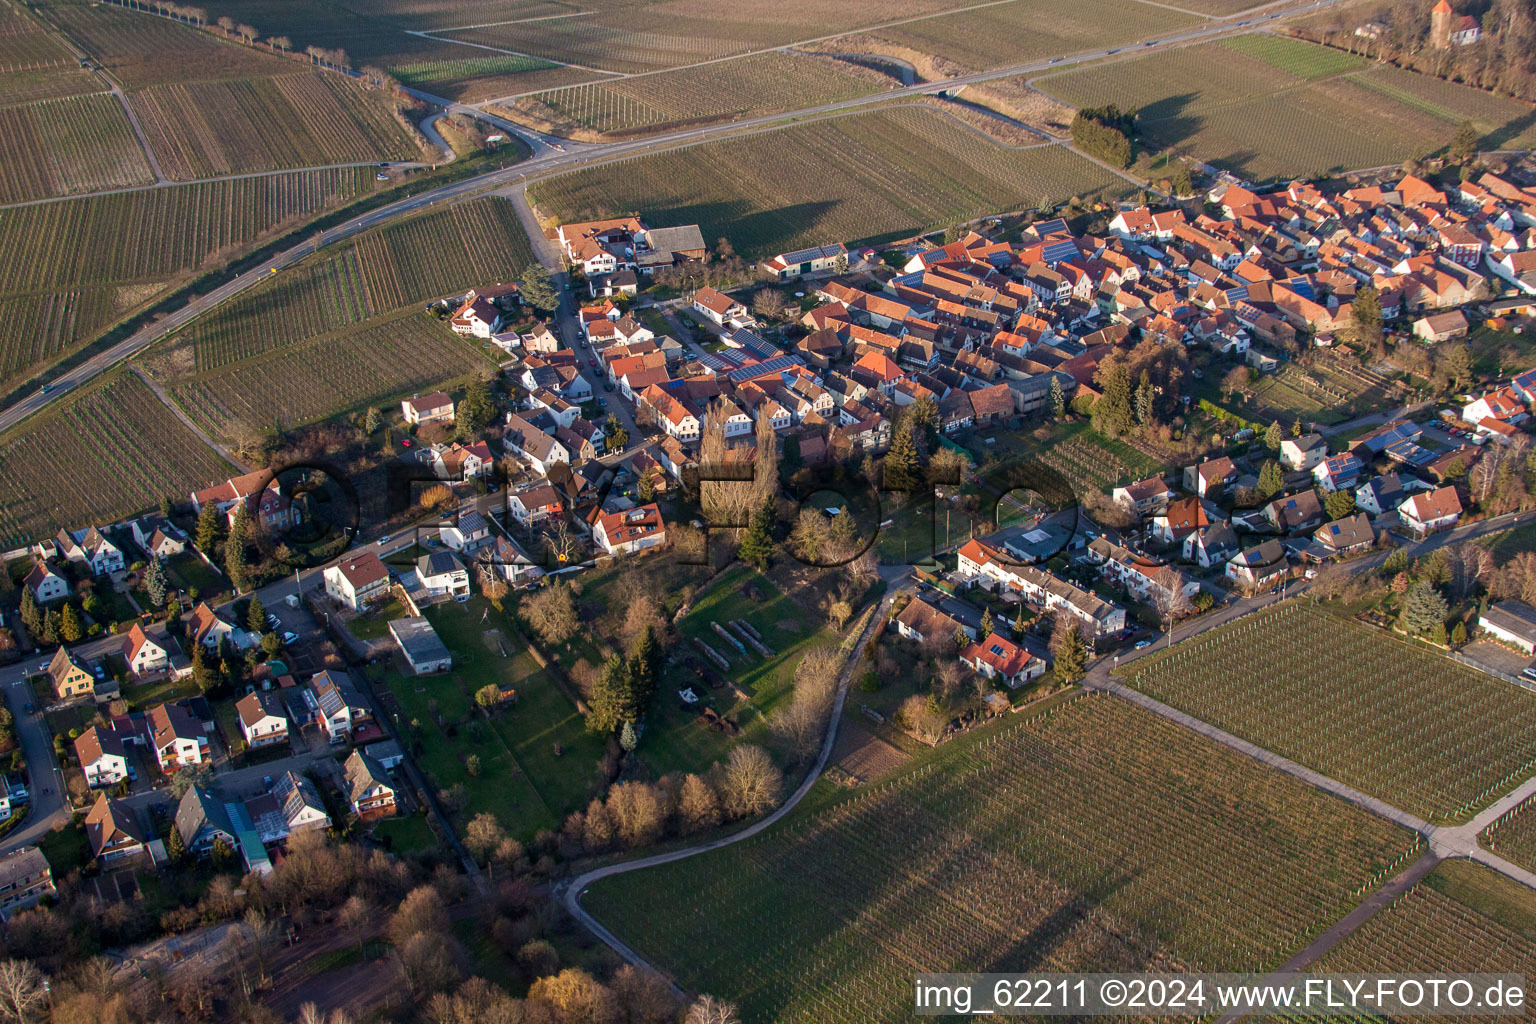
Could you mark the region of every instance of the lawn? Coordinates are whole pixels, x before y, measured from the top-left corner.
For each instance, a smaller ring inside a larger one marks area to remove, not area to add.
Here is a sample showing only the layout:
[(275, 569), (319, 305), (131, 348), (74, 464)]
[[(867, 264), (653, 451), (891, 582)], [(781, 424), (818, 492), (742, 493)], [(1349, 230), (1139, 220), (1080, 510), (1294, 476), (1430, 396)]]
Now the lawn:
[(716, 852), (594, 883), (585, 904), (601, 921), (687, 989), (711, 992), (736, 1004), (745, 1020), (781, 1022), (909, 1021), (911, 971), (1134, 971), (1175, 963), (1188, 970), (1260, 970), (1274, 967), (1357, 902), (1361, 889), (1388, 878), (1421, 848), (1417, 837), (1113, 697), (1089, 696), (990, 725), (915, 758), (881, 783), (847, 796), (811, 801), (775, 828)]
[(392, 620), (408, 617), (409, 613), (399, 599), (392, 596), (384, 604), (373, 607), (368, 614), (348, 620), (347, 629), (358, 640), (369, 640), (381, 638), (388, 633), (388, 623)]
[(390, 842), (390, 850), (395, 853), (425, 853), (435, 850), (439, 844), (437, 838), (422, 813), (382, 820), (374, 825), (373, 833), (377, 839)]
[(167, 577), (172, 585), (191, 594), (196, 594), (198, 599), (207, 599), (228, 589), (229, 585), (225, 577), (206, 562), (190, 547), (185, 551), (166, 560)]
[[(516, 635), (505, 618), (478, 597), (463, 605), (451, 604), (431, 609), (428, 617), (456, 658), (454, 669), (444, 676), (418, 677), (390, 673), (384, 681), (401, 705), (401, 723), (407, 735), (422, 744), (416, 763), (431, 776), (439, 791), (461, 783), (466, 791), (466, 802), (458, 817), (460, 824), (482, 811), (495, 814), (510, 833), (525, 841), (540, 829), (557, 827), (566, 815), (584, 805), (598, 789), (597, 767), (604, 750), (604, 739), (587, 732), (575, 708)], [(473, 703), (472, 694), (489, 683), (516, 692), (515, 701), (498, 709), (488, 723)], [(501, 629), (506, 657), (481, 638), (485, 629)], [(468, 757), (480, 758), (480, 775), (469, 775)]]
[(190, 678), (179, 681), (173, 681), (168, 678), (141, 683), (130, 682), (122, 687), (122, 696), (132, 710), (145, 710), (158, 704), (197, 695), (199, 691), (194, 681)]
[(1125, 672), (1126, 683), (1203, 720), (1306, 765), (1432, 822), (1461, 821), (1536, 770), (1536, 695), (1371, 628), (1330, 615), (1296, 601), (1203, 634), (1164, 653), (1141, 660)]
[(68, 825), (49, 832), (38, 844), (48, 863), (55, 879), (65, 879), (71, 871), (85, 866), (91, 856), (84, 829)]

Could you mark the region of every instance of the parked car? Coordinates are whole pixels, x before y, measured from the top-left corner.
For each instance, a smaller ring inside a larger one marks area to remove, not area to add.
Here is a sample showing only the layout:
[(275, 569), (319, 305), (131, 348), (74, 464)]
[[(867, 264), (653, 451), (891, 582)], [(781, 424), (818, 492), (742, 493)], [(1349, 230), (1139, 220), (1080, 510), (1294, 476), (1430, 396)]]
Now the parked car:
[(1152, 640), (1148, 639), (1144, 639), (1139, 641), (1134, 645), (1134, 649), (1139, 650), (1147, 648), (1152, 644)]
[(286, 644), (291, 644), (297, 642), (299, 639), (299, 635), (291, 631), (285, 631), (282, 636), (283, 642)]

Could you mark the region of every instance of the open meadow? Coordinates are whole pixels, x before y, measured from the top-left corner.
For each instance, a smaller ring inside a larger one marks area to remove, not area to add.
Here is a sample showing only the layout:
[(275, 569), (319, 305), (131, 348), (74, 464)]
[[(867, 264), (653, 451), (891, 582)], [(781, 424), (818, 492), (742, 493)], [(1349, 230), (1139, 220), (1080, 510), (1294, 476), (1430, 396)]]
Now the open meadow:
[(9, 386), (86, 342), (116, 320), (140, 308), (201, 269), (228, 258), (280, 229), (290, 228), (336, 204), (369, 192), (374, 184), (368, 169), (334, 169), (228, 180), (79, 198), (0, 209), (0, 386)]
[[(1309, 969), (1321, 973), (1522, 973), (1530, 976), (1536, 969), (1536, 896), (1531, 890), (1481, 865), (1459, 859), (1444, 861), (1422, 881), (1371, 918)], [(1457, 1019), (1493, 1022), (1510, 1018), (1490, 1015)]]
[(699, 223), (706, 239), (728, 236), (738, 251), (755, 257), (839, 238), (849, 243), (897, 239), (989, 213), (1037, 207), (1041, 202), (1122, 194), (1129, 184), (1057, 145), (1010, 150), (931, 107), (905, 105), (881, 111), (834, 118), (607, 164), (537, 182), (529, 190), (542, 214), (570, 222), (635, 210), (654, 226)]
[(1366, 626), (1346, 621), (1299, 602), (1291, 602), (1214, 630), (1125, 669), (1126, 683), (1205, 721), (1433, 822), (1462, 821), (1536, 769), (1536, 695)]
[(1111, 697), (1089, 696), (985, 728), (913, 760), (888, 781), (837, 799), (827, 793), (771, 830), (721, 851), (594, 883), (584, 903), (606, 926), (689, 988), (713, 992), (738, 1004), (744, 1019), (767, 1022), (909, 1021), (912, 971), (1255, 969), (1275, 966), (1416, 853), (1417, 837)]
[(8, 547), (49, 536), (62, 525), (73, 527), (113, 521), (127, 514), (154, 507), (163, 496), (179, 497), (228, 476), (232, 469), (190, 433), (141, 381), (129, 373), (116, 373), (33, 418), (0, 441), (0, 543)]
[(1482, 135), (1483, 148), (1525, 147), (1536, 143), (1536, 117), (1528, 104), (1384, 66), (1304, 41), (1252, 34), (1144, 57), (1107, 62), (1032, 80), (1038, 89), (1076, 106), (1115, 105), (1138, 109), (1141, 144), (1149, 154), (1167, 150), (1227, 168), (1254, 179), (1296, 175), (1321, 176), (1334, 171), (1387, 165), (1431, 153), (1450, 143), (1462, 121), (1470, 119)]
[(808, 107), (869, 94), (900, 84), (895, 78), (831, 58), (775, 52), (653, 75), (600, 82), (539, 93), (496, 108), (512, 119), (579, 138), (590, 139), (703, 124)]

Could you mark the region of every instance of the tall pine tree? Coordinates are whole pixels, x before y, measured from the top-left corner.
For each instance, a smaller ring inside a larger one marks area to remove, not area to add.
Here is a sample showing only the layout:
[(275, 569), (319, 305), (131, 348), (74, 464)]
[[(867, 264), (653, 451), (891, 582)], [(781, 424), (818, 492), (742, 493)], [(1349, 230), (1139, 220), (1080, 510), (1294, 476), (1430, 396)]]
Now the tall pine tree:
[(895, 491), (908, 491), (915, 485), (917, 470), (917, 453), (910, 423), (901, 423), (897, 428), (890, 447), (882, 462), (882, 482), (884, 490)]
[(1074, 622), (1063, 634), (1059, 643), (1054, 666), (1056, 678), (1063, 683), (1075, 683), (1081, 680), (1086, 673), (1087, 651), (1077, 626)]
[(762, 571), (767, 569), (771, 560), (773, 542), (773, 520), (774, 498), (770, 495), (753, 514), (749, 526), (738, 547), (738, 558)]
[(194, 543), (198, 550), (210, 556), (214, 553), (215, 548), (223, 533), (222, 517), (215, 503), (209, 502), (203, 506), (196, 524)]

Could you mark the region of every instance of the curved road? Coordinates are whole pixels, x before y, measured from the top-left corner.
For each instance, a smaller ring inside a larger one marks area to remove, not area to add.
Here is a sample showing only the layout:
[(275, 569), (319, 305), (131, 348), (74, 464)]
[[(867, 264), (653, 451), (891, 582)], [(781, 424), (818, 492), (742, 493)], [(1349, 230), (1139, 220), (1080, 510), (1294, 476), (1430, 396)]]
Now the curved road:
[(323, 232), (272, 257), (59, 376), (49, 392), (35, 391), (0, 411), (0, 433), (10, 429), (61, 396), (86, 383), (279, 270), (291, 266), (324, 246), (437, 204), (462, 199), (470, 195), (559, 173), (656, 151), (687, 146), (710, 139), (766, 129), (803, 119), (845, 113), (914, 96), (943, 93), (967, 85), (1050, 69), (1057, 70), (1114, 55), (1138, 55), (1252, 30), (1279, 18), (1342, 3), (1347, 0), (1316, 0), (1308, 4), (1239, 20), (1219, 20), (1142, 44), (1131, 44), (970, 74), (787, 112), (678, 131), (632, 141), (595, 145), (577, 144), (532, 131), (476, 108), (415, 90), (406, 90), (424, 100), (492, 123), (526, 141), (535, 155), (522, 163), (459, 181), (383, 206)]
[[(817, 759), (798, 788), (772, 813), (738, 832), (694, 846), (603, 866), (576, 877), (567, 884), (564, 893), (564, 903), (568, 911), (590, 931), (635, 966), (654, 972), (654, 967), (587, 912), (581, 903), (581, 897), (589, 886), (602, 878), (673, 862), (725, 847), (752, 837), (771, 827), (793, 810), (820, 778), (836, 742), (838, 724), (853, 670), (860, 658), (870, 630), (879, 626), (900, 589), (892, 589), (886, 594), (862, 631), (839, 678), (839, 685), (826, 733)], [(897, 580), (911, 571), (903, 568)]]

